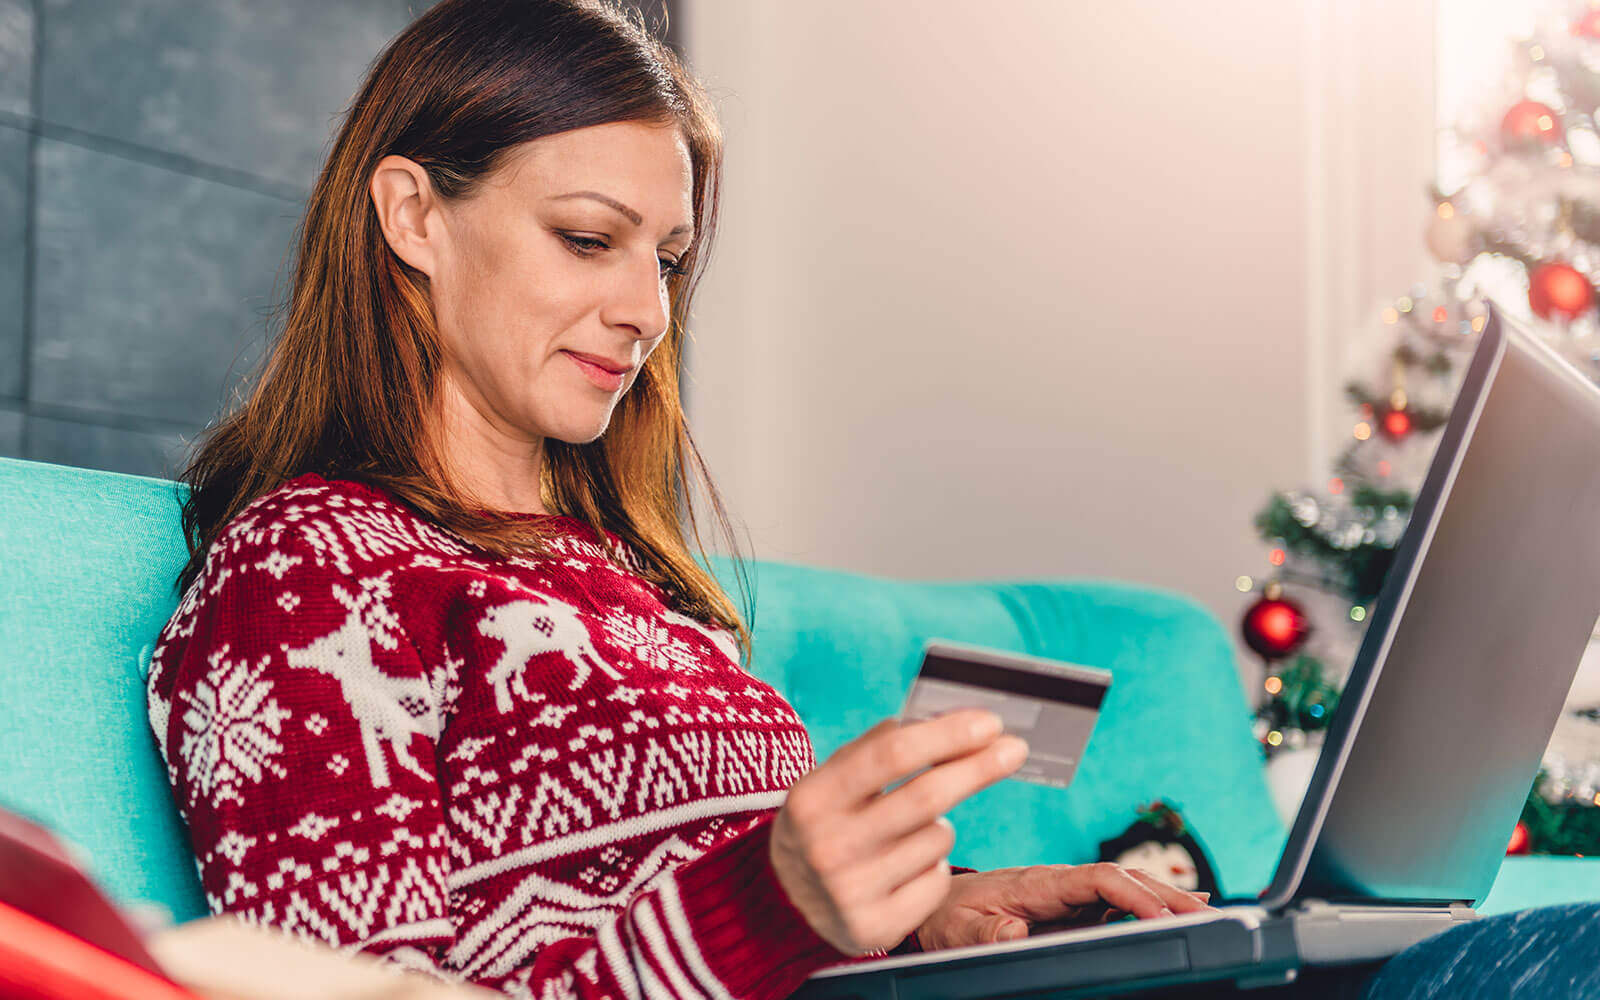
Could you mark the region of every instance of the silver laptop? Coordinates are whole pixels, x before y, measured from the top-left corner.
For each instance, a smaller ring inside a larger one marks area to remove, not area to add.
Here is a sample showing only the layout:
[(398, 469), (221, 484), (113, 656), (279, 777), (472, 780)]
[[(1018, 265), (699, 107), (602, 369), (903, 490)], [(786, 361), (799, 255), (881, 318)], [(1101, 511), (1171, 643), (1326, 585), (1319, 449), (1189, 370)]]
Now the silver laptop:
[(1045, 933), (1017, 941), (885, 958), (820, 970), (794, 996), (808, 1000), (914, 1000), (1020, 996), (1048, 990), (1055, 996), (1094, 996), (1209, 980), (1231, 980), (1244, 987), (1288, 982), (1304, 967), (1381, 960), (1475, 915), (1489, 891), (1600, 612), (1600, 388), (1544, 343), (1491, 310), (1392, 564), (1271, 884), (1256, 900), (1224, 903), (1215, 911)]

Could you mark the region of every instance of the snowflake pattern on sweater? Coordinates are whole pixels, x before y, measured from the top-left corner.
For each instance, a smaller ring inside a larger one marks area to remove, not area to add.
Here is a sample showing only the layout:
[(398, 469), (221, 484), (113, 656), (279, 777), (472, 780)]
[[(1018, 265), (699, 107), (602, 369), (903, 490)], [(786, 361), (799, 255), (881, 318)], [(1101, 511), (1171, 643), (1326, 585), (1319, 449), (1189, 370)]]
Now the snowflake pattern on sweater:
[(148, 684), (149, 719), (191, 839), (209, 907), (451, 981), (470, 981), (517, 997), (776, 997), (791, 993), (813, 970), (850, 959), (816, 935), (780, 889), (766, 854), (770, 822), (791, 783), (816, 763), (804, 726), (780, 694), (742, 669), (734, 636), (671, 610), (663, 590), (643, 578), (637, 554), (613, 534), (614, 563), (587, 524), (561, 516), (549, 557), (496, 557), (412, 512), (379, 488), (307, 473), (258, 498), (225, 527), (156, 643)]

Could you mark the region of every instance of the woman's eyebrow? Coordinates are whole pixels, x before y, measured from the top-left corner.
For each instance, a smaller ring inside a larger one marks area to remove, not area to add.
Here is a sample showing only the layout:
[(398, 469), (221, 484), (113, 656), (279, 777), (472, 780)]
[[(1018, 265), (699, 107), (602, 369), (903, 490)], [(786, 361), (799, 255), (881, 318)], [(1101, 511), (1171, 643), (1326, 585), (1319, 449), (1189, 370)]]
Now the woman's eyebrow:
[[(619, 201), (601, 193), (590, 191), (578, 191), (550, 197), (545, 200), (558, 200), (579, 197), (584, 197), (596, 200), (614, 209), (623, 215), (636, 226), (642, 225), (642, 216), (631, 208)], [(681, 224), (669, 232), (668, 236), (672, 237), (692, 231), (692, 227), (687, 224)]]

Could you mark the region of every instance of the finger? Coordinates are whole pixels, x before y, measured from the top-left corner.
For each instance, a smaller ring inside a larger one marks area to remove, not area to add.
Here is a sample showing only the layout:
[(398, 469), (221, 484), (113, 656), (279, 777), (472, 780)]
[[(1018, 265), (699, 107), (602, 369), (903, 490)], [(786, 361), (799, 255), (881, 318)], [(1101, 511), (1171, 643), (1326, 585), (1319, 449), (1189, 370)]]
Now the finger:
[(869, 908), (867, 914), (873, 925), (888, 929), (890, 941), (885, 947), (891, 947), (922, 924), (935, 911), (948, 895), (951, 877), (949, 863), (942, 860), (907, 881), (882, 901), (877, 907)]
[(1168, 883), (1144, 869), (1126, 868), (1127, 873), (1140, 881), (1161, 897), (1165, 905), (1175, 913), (1184, 913), (1212, 909), (1194, 894)]
[[(1011, 876), (1005, 891), (1008, 910), (1031, 922), (1067, 921), (1077, 923), (1096, 919), (1108, 905), (1128, 909), (1120, 902), (1129, 899), (1147, 899), (1154, 909), (1161, 909), (1159, 898), (1141, 883), (1127, 875), (1118, 865), (1107, 862), (1080, 865), (1058, 864), (1037, 865), (1003, 870)], [(1120, 879), (1125, 885), (1111, 887), (1111, 897), (1102, 892), (1103, 884), (1112, 879)]]
[(887, 849), (867, 855), (842, 877), (844, 882), (857, 887), (869, 898), (889, 895), (902, 885), (947, 857), (955, 839), (954, 827), (947, 818), (940, 816), (928, 824), (891, 843)]
[(897, 840), (927, 824), (973, 794), (1013, 773), (1026, 758), (1027, 744), (1018, 737), (1006, 734), (980, 749), (953, 760), (938, 764), (892, 791), (871, 802), (848, 822), (858, 830), (861, 839)]
[(928, 766), (967, 754), (992, 742), (1003, 727), (998, 715), (986, 709), (967, 709), (944, 714), (932, 719), (902, 724), (893, 719), (885, 720), (836, 751), (816, 773), (816, 778), (832, 785), (829, 798), (846, 808), (870, 799), (893, 782)]
[(1048, 882), (1040, 880), (1037, 887), (1028, 893), (1028, 903), (1036, 907), (1041, 895), (1053, 892), (1057, 909), (1062, 901), (1080, 905), (1100, 900), (1119, 910), (1134, 914), (1141, 919), (1170, 915), (1171, 911), (1161, 896), (1150, 887), (1121, 867), (1108, 862), (1068, 867), (1050, 870), (1055, 877)]

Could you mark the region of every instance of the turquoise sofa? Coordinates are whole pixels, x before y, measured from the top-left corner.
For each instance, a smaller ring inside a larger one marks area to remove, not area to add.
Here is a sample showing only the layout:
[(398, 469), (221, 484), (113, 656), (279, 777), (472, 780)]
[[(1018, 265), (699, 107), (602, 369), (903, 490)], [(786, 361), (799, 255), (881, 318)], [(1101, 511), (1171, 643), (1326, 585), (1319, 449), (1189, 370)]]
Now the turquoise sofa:
[[(963, 803), (950, 814), (958, 833), (952, 861), (977, 868), (1094, 861), (1098, 843), (1124, 830), (1141, 804), (1159, 798), (1179, 805), (1210, 854), (1226, 894), (1252, 895), (1267, 882), (1285, 833), (1271, 805), (1226, 631), (1206, 610), (1181, 595), (1110, 580), (911, 582), (770, 562), (750, 565), (755, 600), (753, 672), (784, 692), (806, 722), (820, 759), (898, 708), (927, 638), (938, 637), (1108, 668), (1115, 680), (1073, 786), (1061, 791), (1008, 780)], [(173, 482), (0, 458), (0, 770), (0, 803), (59, 830), (117, 901), (161, 907), (178, 923), (207, 914), (191, 855), (145, 718), (144, 675), (154, 639), (177, 603), (171, 584), (186, 555), (179, 525), (179, 486)], [(1512, 858), (1505, 865), (1483, 910), (1494, 913), (1538, 904), (1600, 898), (1600, 861), (1563, 858)], [(733, 592), (727, 563), (713, 565)]]

